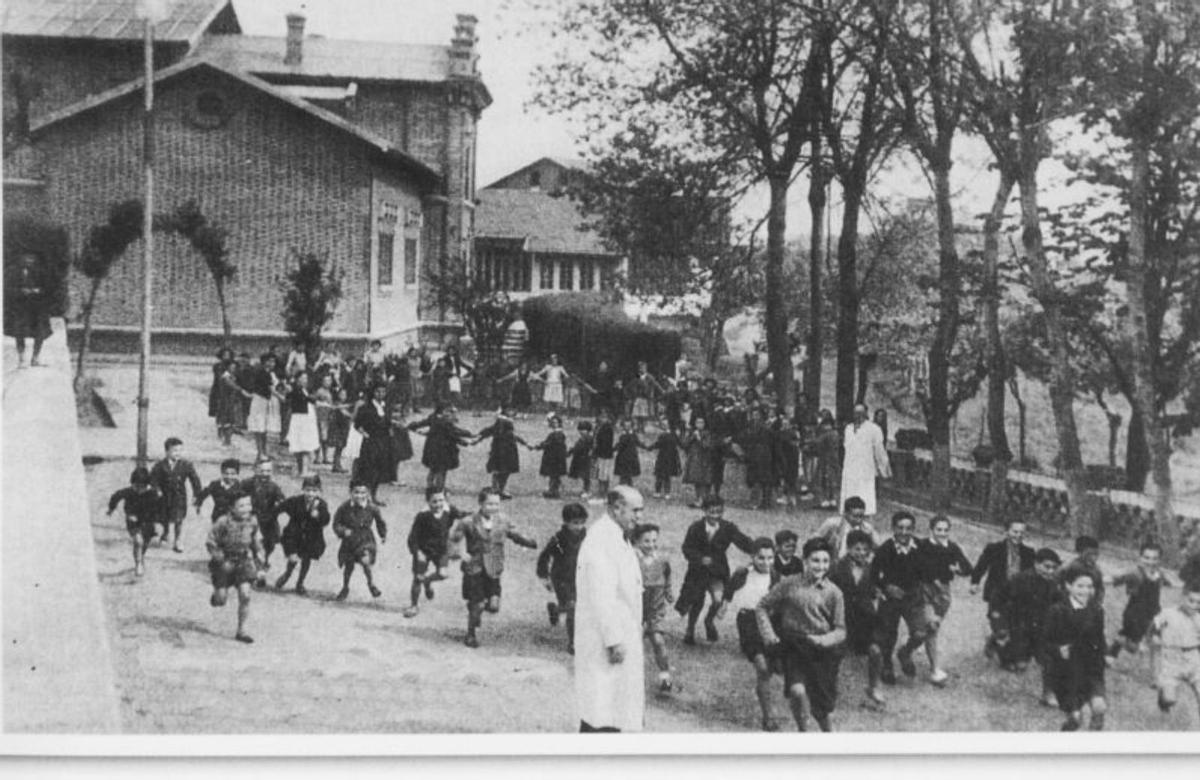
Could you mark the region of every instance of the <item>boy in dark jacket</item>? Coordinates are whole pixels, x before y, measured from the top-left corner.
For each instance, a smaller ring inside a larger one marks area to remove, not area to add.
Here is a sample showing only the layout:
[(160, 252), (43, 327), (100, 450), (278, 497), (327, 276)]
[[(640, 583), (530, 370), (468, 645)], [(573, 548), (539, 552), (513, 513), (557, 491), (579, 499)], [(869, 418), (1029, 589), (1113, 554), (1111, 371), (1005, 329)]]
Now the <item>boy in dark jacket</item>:
[(1036, 660), (1042, 671), (1041, 703), (1047, 706), (1056, 706), (1050, 674), (1051, 661), (1045, 641), (1045, 628), (1050, 607), (1059, 597), (1057, 574), (1061, 561), (1057, 553), (1047, 547), (1035, 552), (1035, 567), (1019, 573), (1008, 582), (994, 603), (1007, 629), (998, 644), (999, 657), (1003, 667), (1014, 672), (1022, 672), (1031, 659)]
[(970, 591), (972, 595), (977, 594), (983, 581), (983, 599), (988, 605), (988, 619), (991, 626), (991, 633), (985, 646), (985, 656), (994, 657), (997, 653), (999, 636), (1004, 632), (1003, 618), (995, 605), (1002, 592), (1005, 583), (1019, 572), (1032, 568), (1034, 564), (1034, 549), (1023, 543), (1026, 524), (1019, 519), (1011, 518), (1006, 522), (1005, 539), (985, 545), (972, 571), (970, 579), (971, 584)]
[(575, 572), (579, 548), (585, 536), (588, 515), (585, 507), (579, 503), (569, 503), (562, 508), (562, 527), (549, 541), (537, 559), (536, 574), (548, 591), (554, 593), (555, 599), (546, 603), (550, 625), (557, 626), (560, 615), (565, 617), (565, 623), (568, 636), (568, 652), (574, 654)]
[(178, 553), (183, 551), (180, 538), (182, 522), (188, 513), (187, 485), (190, 485), (193, 498), (201, 492), (201, 482), (192, 464), (183, 458), (183, 442), (175, 437), (170, 437), (164, 443), (165, 457), (154, 465), (150, 473), (151, 482), (162, 498), (162, 513), (161, 520), (164, 524), (162, 539), (164, 543), (173, 527), (174, 533), (174, 541), (173, 550)]
[(427, 509), (417, 514), (407, 539), (407, 545), (412, 557), (412, 584), (410, 590), (410, 606), (403, 611), (404, 617), (411, 618), (419, 613), (418, 602), (423, 587), (427, 600), (432, 600), (434, 596), (432, 585), (434, 581), (446, 578), (449, 546), (448, 538), (450, 529), (455, 521), (470, 514), (450, 505), (445, 489), (426, 488)]
[(215, 522), (217, 518), (228, 512), (232, 501), (232, 497), (239, 487), (240, 461), (234, 457), (223, 461), (220, 466), (221, 474), (220, 479), (212, 481), (194, 497), (194, 504), (198, 514), (204, 501), (208, 498), (212, 499), (211, 521)]
[(1095, 588), (1093, 576), (1083, 568), (1072, 569), (1064, 566), (1061, 577), (1067, 596), (1050, 607), (1046, 623), (1045, 640), (1049, 647), (1053, 684), (1060, 708), (1067, 716), (1061, 731), (1075, 731), (1081, 727), (1083, 710), (1090, 710), (1089, 730), (1103, 730), (1106, 710), (1104, 613), (1095, 598)]
[[(899, 625), (902, 619), (908, 628), (908, 639), (896, 655), (905, 676), (916, 676), (912, 655), (927, 639), (928, 623), (922, 592), (924, 561), (914, 536), (915, 517), (903, 509), (891, 517), (893, 537), (882, 543), (876, 551), (871, 564), (870, 578), (877, 591), (882, 595), (878, 609), (878, 617), (870, 651), (871, 677), (891, 686), (896, 680), (892, 664), (892, 654), (897, 644)], [(882, 702), (877, 688), (870, 698), (876, 702)]]
[(679, 614), (688, 616), (684, 644), (695, 645), (695, 628), (707, 596), (711, 596), (711, 605), (704, 621), (708, 641), (715, 642), (719, 637), (715, 621), (730, 575), (727, 551), (731, 544), (749, 555), (753, 555), (753, 541), (734, 524), (723, 519), (724, 503), (721, 497), (709, 494), (703, 501), (704, 518), (693, 523), (687, 530), (682, 550), (688, 565), (675, 608)]
[(161, 498), (152, 486), (149, 471), (142, 466), (133, 470), (130, 477), (130, 485), (111, 494), (108, 505), (109, 517), (123, 501), (126, 520), (126, 529), (132, 543), (133, 555), (135, 566), (135, 576), (141, 577), (144, 573), (144, 562), (145, 548), (154, 536), (162, 509)]

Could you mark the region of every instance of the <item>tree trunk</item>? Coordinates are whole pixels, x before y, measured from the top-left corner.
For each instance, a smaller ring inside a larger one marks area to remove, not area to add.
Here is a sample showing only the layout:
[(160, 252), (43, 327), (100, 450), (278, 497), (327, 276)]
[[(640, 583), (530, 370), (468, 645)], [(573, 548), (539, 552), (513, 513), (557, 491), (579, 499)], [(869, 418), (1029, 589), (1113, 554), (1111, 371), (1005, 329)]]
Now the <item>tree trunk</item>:
[(935, 200), (938, 227), (939, 257), (938, 287), (939, 291), (938, 314), (934, 336), (929, 352), (929, 414), (927, 418), (928, 429), (932, 440), (933, 456), (931, 475), (931, 496), (935, 509), (947, 508), (951, 502), (950, 487), (951, 455), (950, 448), (951, 413), (950, 402), (950, 358), (958, 328), (960, 288), (961, 284), (959, 262), (955, 244), (954, 225), (949, 177), (950, 173), (950, 160), (947, 154), (933, 165)]
[(788, 334), (788, 319), (783, 290), (787, 199), (789, 184), (789, 176), (775, 174), (769, 179), (770, 191), (770, 206), (767, 228), (766, 289), (765, 304), (766, 336), (769, 368), (772, 373), (777, 405), (788, 406), (792, 390), (793, 377)]
[(83, 328), (82, 341), (77, 359), (76, 384), (82, 380), (85, 360), (91, 346), (92, 328), (91, 320), (94, 309), (94, 304), (102, 279), (92, 279), (88, 295), (83, 310)]
[(724, 316), (717, 314), (717, 308), (711, 305), (701, 313), (701, 328), (703, 339), (702, 345), (705, 357), (705, 362), (707, 369), (711, 373), (716, 371), (721, 352), (724, 325), (726, 320)]
[(1155, 368), (1155, 355), (1150, 336), (1147, 318), (1147, 284), (1148, 268), (1146, 226), (1150, 170), (1149, 151), (1150, 140), (1142, 130), (1133, 139), (1131, 154), (1130, 218), (1127, 280), (1128, 324), (1132, 344), (1135, 382), (1135, 408), (1142, 418), (1145, 443), (1150, 455), (1151, 476), (1154, 486), (1155, 512), (1157, 531), (1167, 565), (1176, 566), (1180, 557), (1180, 532), (1173, 513), (1169, 441), (1163, 428), (1157, 402), (1159, 396)]
[(837, 282), (838, 302), (836, 386), (836, 399), (835, 414), (839, 425), (847, 424), (852, 417), (855, 393), (855, 375), (858, 349), (859, 299), (857, 264), (857, 229), (863, 194), (862, 187), (848, 187), (843, 183), (843, 202), (842, 227), (838, 242), (838, 278)]
[(870, 375), (872, 369), (876, 366), (879, 356), (871, 352), (859, 355), (858, 368), (857, 387), (855, 397), (855, 404), (866, 404), (866, 397), (869, 389)]
[(215, 287), (219, 305), (221, 316), (224, 339), (224, 346), (230, 347), (232, 343), (232, 328), (228, 313), (224, 282), (220, 280), (215, 280)]
[(808, 198), (812, 225), (809, 257), (810, 315), (807, 349), (807, 358), (803, 381), (803, 391), (809, 419), (813, 418), (821, 405), (821, 392), (824, 318), (822, 288), (822, 267), (824, 260), (826, 190), (828, 179), (820, 162), (821, 137), (818, 131), (812, 135), (812, 156), (814, 161)]
[(990, 466), (991, 476), (983, 514), (984, 521), (994, 525), (1002, 524), (1005, 515), (1007, 473), (1011, 456), (1005, 426), (1005, 378), (1008, 374), (999, 325), (1001, 294), (999, 271), (999, 235), (1005, 209), (1015, 184), (1013, 177), (1004, 168), (991, 209), (985, 220), (983, 257), (985, 265), (985, 278), (984, 287), (985, 307), (984, 314), (988, 356), (987, 417), (989, 434), (994, 456)]
[(1127, 436), (1127, 443), (1125, 463), (1126, 478), (1125, 483), (1126, 489), (1135, 492), (1144, 492), (1146, 485), (1146, 480), (1150, 471), (1150, 454), (1145, 436), (1144, 422), (1142, 416), (1138, 410), (1134, 398), (1130, 397), (1129, 402), (1132, 408)]
[(1009, 389), (1013, 396), (1018, 408), (1018, 467), (1024, 468), (1026, 461), (1026, 405), (1020, 393), (1018, 377), (1013, 373), (1008, 380)]
[[(1070, 351), (1060, 303), (1060, 294), (1052, 282), (1042, 243), (1038, 202), (1036, 157), (1028, 150), (1022, 158), (1035, 161), (1024, 166), (1020, 179), (1020, 196), (1022, 219), (1022, 242), (1033, 283), (1033, 294), (1043, 308), (1051, 359), (1049, 390), (1059, 446), (1059, 467), (1065, 482), (1068, 495), (1068, 524), (1072, 535), (1093, 534), (1095, 527), (1093, 505), (1088, 496), (1073, 405), (1076, 391)], [(1027, 150), (1036, 145), (1036, 139), (1024, 139)]]
[(1122, 419), (1120, 415), (1112, 413), (1106, 413), (1109, 426), (1108, 459), (1108, 465), (1112, 468), (1116, 468), (1116, 453), (1118, 437)]

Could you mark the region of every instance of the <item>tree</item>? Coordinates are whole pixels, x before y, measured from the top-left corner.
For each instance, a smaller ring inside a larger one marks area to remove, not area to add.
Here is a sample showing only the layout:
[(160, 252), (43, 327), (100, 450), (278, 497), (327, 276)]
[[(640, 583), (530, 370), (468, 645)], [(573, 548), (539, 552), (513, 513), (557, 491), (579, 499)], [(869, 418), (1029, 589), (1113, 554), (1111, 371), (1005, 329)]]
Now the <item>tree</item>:
[(952, 356), (960, 323), (961, 267), (955, 241), (955, 224), (950, 184), (953, 139), (961, 123), (967, 97), (967, 84), (960, 66), (962, 59), (958, 44), (969, 21), (956, 0), (925, 0), (906, 5), (896, 24), (896, 34), (886, 53), (895, 88), (894, 100), (902, 116), (903, 137), (923, 165), (933, 190), (938, 234), (938, 307), (934, 335), (929, 350), (929, 367), (927, 427), (933, 443), (932, 496), (935, 507), (947, 507), (950, 500), (950, 445)]
[(787, 195), (811, 129), (811, 113), (819, 83), (813, 76), (822, 54), (813, 44), (813, 28), (822, 11), (795, 0), (587, 0), (564, 7), (557, 28), (571, 37), (572, 47), (553, 69), (541, 72), (542, 102), (554, 110), (583, 112), (598, 130), (632, 114), (661, 111), (675, 119), (670, 125), (701, 137), (706, 148), (723, 149), (754, 181), (766, 184), (769, 191), (765, 277), (766, 340), (777, 399), (786, 404), (793, 391), (786, 302), (783, 293)]
[(91, 345), (92, 329), (92, 318), (99, 289), (114, 265), (123, 255), (129, 246), (142, 236), (143, 206), (140, 200), (128, 200), (112, 205), (107, 223), (92, 228), (76, 260), (76, 267), (89, 281), (89, 288), (83, 307), (83, 332), (82, 343), (77, 357), (76, 378), (77, 383), (83, 376), (83, 367)]
[(283, 315), (285, 329), (311, 355), (318, 353), (322, 343), (321, 332), (334, 316), (343, 293), (341, 279), (343, 274), (335, 267), (326, 268), (324, 260), (315, 253), (292, 250), (292, 256), (295, 266), (287, 272), (280, 285), (283, 296)]
[(491, 389), (491, 380), (498, 377), (502, 366), (502, 348), (508, 328), (518, 317), (519, 309), (504, 292), (493, 290), (481, 276), (469, 273), (466, 269), (448, 269), (426, 272), (424, 279), (439, 308), (459, 314), (468, 335), (475, 343), (478, 355), (475, 376), (483, 381), (473, 383), (476, 393)]
[(226, 243), (228, 231), (208, 222), (195, 200), (188, 200), (170, 214), (156, 216), (154, 229), (175, 233), (188, 240), (191, 246), (203, 259), (213, 280), (221, 314), (225, 344), (229, 345), (232, 339), (232, 328), (228, 313), (226, 297), (226, 286), (236, 274), (237, 267), (229, 261)]

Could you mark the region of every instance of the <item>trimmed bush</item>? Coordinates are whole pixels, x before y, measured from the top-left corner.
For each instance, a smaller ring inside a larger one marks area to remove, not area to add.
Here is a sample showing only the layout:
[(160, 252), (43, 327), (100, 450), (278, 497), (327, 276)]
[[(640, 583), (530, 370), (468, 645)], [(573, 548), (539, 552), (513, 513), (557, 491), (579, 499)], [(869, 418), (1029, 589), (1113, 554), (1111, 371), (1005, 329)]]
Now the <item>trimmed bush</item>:
[(681, 335), (677, 332), (657, 328), (631, 319), (607, 295), (594, 293), (560, 293), (529, 298), (523, 302), (522, 315), (529, 332), (528, 351), (539, 358), (547, 358), (552, 353), (557, 353), (563, 363), (588, 375), (593, 372), (601, 361), (607, 361), (617, 376), (627, 376), (635, 373), (638, 361), (645, 361), (654, 373), (673, 374), (675, 364), (681, 353)]

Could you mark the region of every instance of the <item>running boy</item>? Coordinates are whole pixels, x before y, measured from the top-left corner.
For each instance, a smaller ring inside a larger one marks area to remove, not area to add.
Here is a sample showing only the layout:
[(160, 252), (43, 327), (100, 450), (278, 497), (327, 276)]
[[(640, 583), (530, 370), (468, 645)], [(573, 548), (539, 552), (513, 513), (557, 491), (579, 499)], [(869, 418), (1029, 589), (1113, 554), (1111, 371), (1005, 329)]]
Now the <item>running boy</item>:
[(671, 584), (671, 569), (669, 561), (658, 549), (659, 527), (653, 524), (641, 524), (632, 529), (632, 542), (637, 549), (643, 584), (643, 627), (644, 635), (651, 645), (659, 673), (659, 692), (665, 694), (674, 688), (670, 672), (670, 664), (664, 637), (664, 627), (668, 605), (673, 598)]
[(427, 509), (417, 514), (407, 539), (407, 545), (412, 557), (412, 584), (410, 590), (410, 606), (402, 613), (407, 619), (419, 614), (418, 602), (423, 587), (427, 600), (434, 598), (433, 581), (445, 579), (449, 548), (449, 531), (454, 522), (469, 514), (450, 505), (446, 491), (440, 488), (426, 488)]
[(776, 560), (774, 543), (766, 537), (754, 539), (752, 560), (750, 567), (740, 567), (731, 577), (719, 614), (722, 619), (731, 604), (734, 610), (740, 649), (755, 668), (756, 678), (755, 693), (760, 706), (762, 730), (770, 732), (779, 730), (779, 725), (772, 714), (770, 688), (772, 676), (775, 670), (758, 628), (755, 610), (761, 600), (781, 579), (774, 565)]
[(350, 482), (351, 497), (337, 509), (333, 519), (333, 532), (342, 540), (338, 554), (338, 564), (343, 570), (343, 585), (335, 600), (342, 601), (348, 597), (350, 580), (356, 564), (362, 568), (372, 597), (378, 598), (382, 593), (374, 584), (372, 568), (376, 563), (377, 547), (375, 528), (378, 528), (378, 543), (386, 543), (387, 527), (376, 504), (371, 498), (369, 485), (364, 481), (355, 479)]
[[(807, 540), (803, 549), (805, 571), (803, 575), (783, 579), (762, 598), (755, 611), (759, 632), (768, 651), (778, 646), (784, 671), (786, 693), (798, 730), (806, 731), (807, 709), (811, 709), (813, 718), (824, 733), (832, 730), (830, 716), (836, 704), (840, 647), (846, 639), (845, 612), (842, 593), (826, 576), (830, 567), (832, 549), (825, 539), (815, 538)], [(776, 632), (774, 618), (780, 628)]]
[(774, 538), (775, 548), (774, 570), (780, 578), (803, 573), (803, 561), (796, 555), (798, 543), (798, 534), (788, 529), (782, 529), (776, 533)]
[(212, 481), (194, 497), (195, 509), (198, 514), (205, 499), (212, 498), (211, 521), (215, 522), (219, 517), (227, 513), (232, 501), (232, 497), (239, 487), (240, 461), (236, 458), (230, 458), (223, 461), (220, 465), (221, 478)]
[(192, 464), (183, 458), (183, 443), (179, 438), (171, 437), (164, 442), (165, 457), (154, 465), (151, 471), (151, 482), (161, 495), (163, 513), (161, 519), (164, 524), (162, 539), (165, 543), (171, 529), (175, 530), (173, 550), (178, 553), (183, 552), (180, 538), (182, 522), (188, 513), (187, 486), (190, 484), (193, 498), (201, 492), (200, 480)]
[(481, 624), (483, 612), (498, 613), (500, 608), (501, 588), (500, 578), (504, 567), (506, 539), (529, 549), (536, 549), (536, 542), (518, 532), (500, 511), (500, 493), (489, 486), (479, 493), (479, 509), (474, 516), (457, 520), (450, 530), (449, 541), (455, 545), (463, 541), (462, 569), (463, 573), (462, 594), (468, 608), (468, 626), (464, 644), (472, 648), (478, 647), (477, 630)]
[(248, 644), (254, 641), (245, 631), (250, 607), (251, 586), (259, 577), (261, 547), (259, 541), (259, 527), (255, 520), (250, 496), (240, 492), (234, 496), (229, 513), (219, 518), (210, 528), (206, 545), (210, 557), (209, 568), (213, 590), (210, 600), (212, 607), (221, 607), (226, 603), (229, 588), (235, 588), (238, 596), (238, 618), (236, 640)]
[(575, 572), (579, 548), (585, 536), (588, 515), (585, 507), (579, 503), (569, 503), (562, 508), (562, 526), (549, 541), (537, 559), (536, 574), (548, 591), (554, 594), (555, 600), (546, 603), (550, 626), (557, 626), (560, 616), (565, 616), (565, 623), (568, 636), (568, 653), (574, 655), (574, 612), (576, 595), (575, 582)]
[(1045, 641), (1045, 631), (1050, 608), (1059, 597), (1057, 571), (1061, 562), (1057, 553), (1048, 548), (1040, 548), (1035, 554), (1034, 568), (1020, 572), (1007, 583), (995, 605), (1001, 616), (1000, 623), (1006, 627), (997, 645), (1002, 667), (1013, 672), (1022, 672), (1030, 660), (1036, 660), (1041, 670), (1041, 703), (1046, 706), (1057, 707), (1051, 675), (1052, 660), (1048, 653), (1049, 648)]
[(300, 570), (294, 592), (302, 596), (307, 593), (304, 583), (312, 563), (323, 555), (326, 548), (324, 528), (330, 524), (330, 513), (328, 505), (321, 496), (321, 481), (318, 475), (309, 475), (302, 480), (302, 494), (285, 499), (276, 509), (277, 523), (279, 517), (287, 516), (287, 525), (282, 531), (281, 542), (287, 561), (285, 572), (275, 581), (275, 589), (283, 589), (298, 564)]
[(1045, 635), (1052, 661), (1052, 680), (1060, 708), (1068, 717), (1061, 727), (1061, 731), (1077, 731), (1081, 726), (1084, 709), (1090, 710), (1090, 731), (1103, 730), (1106, 709), (1104, 613), (1095, 597), (1094, 577), (1084, 568), (1067, 566), (1060, 577), (1067, 591), (1067, 599), (1056, 602), (1049, 610)]
[[(870, 576), (870, 560), (874, 546), (871, 534), (864, 530), (851, 530), (846, 540), (848, 553), (837, 562), (829, 576), (842, 592), (846, 612), (847, 650), (860, 656), (869, 654), (877, 620), (876, 590)], [(867, 695), (873, 704), (883, 704), (883, 699), (879, 692), (879, 665), (870, 662), (868, 666), (869, 675)]]
[(251, 497), (253, 513), (257, 520), (261, 532), (260, 537), (264, 553), (264, 569), (270, 570), (269, 558), (279, 541), (280, 529), (277, 517), (277, 508), (285, 499), (281, 488), (273, 480), (273, 462), (268, 458), (261, 458), (255, 462), (253, 477), (241, 483), (240, 490)]
[(1125, 586), (1128, 598), (1122, 617), (1122, 626), (1118, 639), (1109, 646), (1109, 655), (1116, 659), (1122, 649), (1134, 654), (1138, 648), (1161, 608), (1161, 591), (1164, 585), (1169, 585), (1160, 567), (1162, 548), (1157, 542), (1147, 541), (1141, 545), (1138, 566), (1131, 571), (1114, 578), (1114, 586)]
[[(887, 540), (876, 550), (871, 566), (871, 582), (882, 595), (878, 610), (878, 619), (870, 650), (870, 663), (875, 666), (872, 677), (877, 670), (878, 677), (883, 683), (891, 685), (896, 683), (892, 662), (892, 655), (898, 640), (899, 625), (902, 619), (908, 628), (908, 639), (896, 654), (902, 670), (906, 676), (913, 677), (917, 672), (911, 656), (928, 638), (928, 626), (922, 591), (924, 565), (914, 537), (915, 519), (911, 513), (902, 510), (892, 515), (893, 537)], [(877, 702), (882, 699), (877, 692), (870, 697)]]
[(1179, 684), (1190, 687), (1200, 706), (1200, 580), (1193, 579), (1184, 583), (1182, 600), (1178, 605), (1162, 611), (1154, 620), (1150, 632), (1151, 642), (1152, 664), (1156, 669), (1156, 686), (1158, 690), (1158, 706), (1164, 713), (1169, 712), (1177, 701)]
[(959, 545), (950, 539), (950, 518), (940, 514), (930, 518), (930, 537), (919, 542), (918, 551), (927, 567), (922, 578), (923, 597), (926, 611), (927, 634), (925, 649), (930, 666), (930, 682), (939, 687), (944, 685), (950, 676), (939, 665), (938, 631), (951, 606), (951, 585), (955, 576), (965, 576), (970, 574), (972, 566)]
[(133, 469), (130, 478), (130, 485), (113, 493), (109, 499), (107, 515), (111, 516), (117, 506), (123, 502), (126, 521), (126, 529), (132, 544), (135, 576), (140, 577), (144, 575), (144, 560), (145, 550), (150, 540), (154, 538), (162, 507), (160, 495), (153, 489), (149, 471), (143, 467)]
[(707, 596), (711, 598), (711, 604), (704, 621), (708, 642), (717, 642), (719, 635), (714, 622), (721, 604), (730, 573), (726, 550), (732, 545), (750, 555), (753, 551), (753, 542), (733, 523), (723, 519), (724, 503), (719, 496), (712, 494), (706, 496), (702, 504), (705, 514), (704, 518), (690, 524), (681, 549), (688, 565), (675, 608), (679, 615), (687, 615), (687, 626), (683, 643), (689, 645), (695, 645), (695, 628)]

